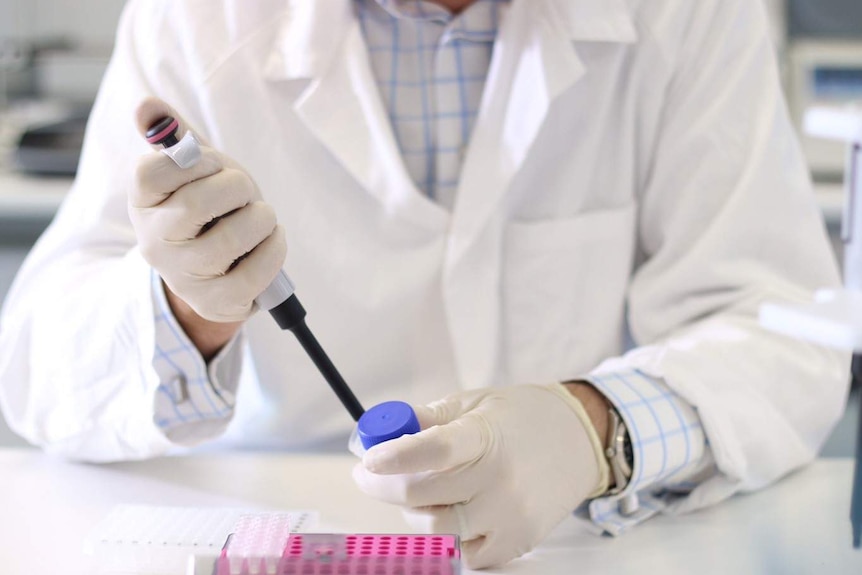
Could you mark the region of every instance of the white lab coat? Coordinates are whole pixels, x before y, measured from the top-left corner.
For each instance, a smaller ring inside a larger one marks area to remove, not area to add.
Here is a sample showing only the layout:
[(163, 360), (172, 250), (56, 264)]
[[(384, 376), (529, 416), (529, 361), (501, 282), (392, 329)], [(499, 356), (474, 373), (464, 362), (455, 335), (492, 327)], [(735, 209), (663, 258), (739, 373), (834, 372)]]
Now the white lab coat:
[[(148, 267), (138, 253), (125, 207), (137, 160), (148, 148), (134, 128), (133, 109), (145, 94), (156, 94), (174, 105), (211, 143), (247, 167), (288, 232), (287, 273), (294, 279), (314, 331), (365, 405), (394, 398), (421, 403), (463, 388), (573, 379), (595, 371), (637, 368), (660, 378), (698, 409), (719, 471), (688, 499), (688, 507), (710, 503), (736, 490), (758, 488), (812, 459), (842, 410), (847, 386), (847, 356), (766, 332), (755, 318), (761, 301), (802, 301), (817, 287), (837, 285), (837, 273), (781, 94), (761, 3), (745, 0), (515, 0), (503, 22), (452, 213), (421, 195), (405, 170), (375, 84), (351, 0), (135, 0), (125, 13), (112, 63), (93, 112), (77, 180), (55, 221), (25, 263), (6, 303), (0, 335), (0, 397), (11, 427), (46, 449), (76, 458), (104, 460), (153, 456), (172, 446), (153, 423), (153, 318)], [(301, 448), (344, 437), (353, 424), (290, 335), (279, 331), (267, 314), (257, 314), (245, 329), (253, 361), (244, 365), (236, 418), (228, 434), (242, 444)], [(624, 355), (625, 320), (638, 347)]]

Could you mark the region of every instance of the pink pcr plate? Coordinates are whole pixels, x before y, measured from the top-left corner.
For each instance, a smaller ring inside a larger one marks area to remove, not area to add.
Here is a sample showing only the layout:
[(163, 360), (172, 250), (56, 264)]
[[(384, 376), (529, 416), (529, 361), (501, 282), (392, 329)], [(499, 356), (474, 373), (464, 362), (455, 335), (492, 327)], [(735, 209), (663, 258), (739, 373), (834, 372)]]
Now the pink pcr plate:
[(457, 575), (460, 571), (460, 546), (457, 536), (449, 535), (354, 534), (290, 534), (280, 558), (255, 556), (246, 554), (241, 558), (231, 554), (231, 544), (230, 540), (223, 551), (217, 565), (216, 575), (439, 575)]

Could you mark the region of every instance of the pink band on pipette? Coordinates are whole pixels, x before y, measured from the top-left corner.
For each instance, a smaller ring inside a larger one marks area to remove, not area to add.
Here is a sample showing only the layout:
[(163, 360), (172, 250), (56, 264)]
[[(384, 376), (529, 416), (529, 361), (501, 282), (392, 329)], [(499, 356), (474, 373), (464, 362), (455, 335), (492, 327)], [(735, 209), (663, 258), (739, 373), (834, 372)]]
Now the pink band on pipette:
[(147, 142), (151, 144), (157, 144), (164, 138), (170, 134), (174, 131), (178, 129), (178, 122), (175, 118), (167, 127), (158, 133), (152, 136), (147, 138)]

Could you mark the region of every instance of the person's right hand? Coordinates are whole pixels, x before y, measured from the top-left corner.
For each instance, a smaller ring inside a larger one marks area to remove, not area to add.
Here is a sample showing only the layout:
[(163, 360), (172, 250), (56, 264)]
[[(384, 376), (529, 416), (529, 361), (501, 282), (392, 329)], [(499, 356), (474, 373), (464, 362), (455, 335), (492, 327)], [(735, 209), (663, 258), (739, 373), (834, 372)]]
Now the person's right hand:
[[(129, 198), (129, 213), (143, 257), (158, 272), (169, 291), (203, 319), (213, 322), (241, 322), (255, 310), (254, 301), (276, 276), (284, 262), (286, 251), (284, 229), (277, 224), (274, 209), (262, 200), (260, 192), (248, 173), (229, 158), (202, 143), (202, 160), (190, 169), (181, 169), (166, 155), (156, 152), (143, 156), (139, 161), (134, 187)], [(142, 137), (153, 123), (168, 115), (174, 116), (179, 123), (178, 137), (185, 135), (189, 128), (173, 109), (160, 100), (152, 98), (144, 101), (137, 110), (137, 124)]]

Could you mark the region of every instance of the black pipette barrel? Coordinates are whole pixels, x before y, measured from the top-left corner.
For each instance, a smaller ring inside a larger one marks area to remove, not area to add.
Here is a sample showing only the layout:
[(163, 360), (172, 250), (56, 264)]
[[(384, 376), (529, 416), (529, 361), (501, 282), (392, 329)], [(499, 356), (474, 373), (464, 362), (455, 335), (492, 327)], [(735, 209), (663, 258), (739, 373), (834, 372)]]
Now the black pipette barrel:
[(354, 421), (358, 421), (365, 411), (361, 404), (308, 327), (305, 321), (306, 312), (294, 293), (281, 304), (271, 309), (270, 313), (282, 329), (290, 330), (294, 335), (349, 413)]
[(351, 416), (356, 422), (364, 414), (365, 410), (344, 380), (307, 326), (304, 321), (294, 328), (292, 332), (303, 347), (318, 369)]
[(858, 417), (855, 456), (855, 465), (851, 507), (851, 519), (853, 534), (853, 546), (858, 549), (862, 544), (862, 354), (854, 354), (852, 365), (853, 380), (856, 385), (860, 398), (860, 410)]

